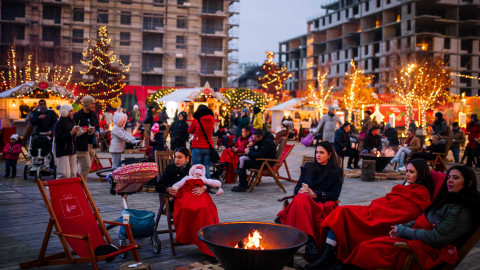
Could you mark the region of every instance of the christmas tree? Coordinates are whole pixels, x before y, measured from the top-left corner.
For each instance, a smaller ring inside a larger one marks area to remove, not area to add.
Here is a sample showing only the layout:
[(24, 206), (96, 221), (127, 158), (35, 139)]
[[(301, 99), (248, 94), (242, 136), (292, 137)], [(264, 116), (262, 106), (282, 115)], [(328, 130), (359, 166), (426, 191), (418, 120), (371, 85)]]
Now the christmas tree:
[(85, 60), (80, 61), (82, 64), (88, 68), (80, 73), (88, 76), (88, 82), (83, 82), (79, 83), (77, 94), (80, 98), (86, 95), (93, 96), (102, 107), (105, 108), (107, 104), (114, 101), (123, 93), (124, 81), (131, 65), (124, 65), (117, 57), (114, 52), (110, 50), (111, 44), (110, 46), (111, 38), (109, 40), (106, 25), (99, 28), (98, 37), (96, 42), (89, 40), (89, 45), (83, 55)]
[(222, 94), (228, 99), (229, 103), (221, 106), (220, 109), (220, 115), (225, 121), (225, 122), (229, 120), (228, 114), (234, 109), (241, 109), (245, 106), (244, 101), (249, 100), (255, 102), (255, 106), (259, 107), (261, 111), (264, 111), (268, 103), (268, 102), (264, 94), (255, 91), (251, 89), (243, 88), (237, 88), (233, 89), (229, 89)]
[(274, 52), (266, 51), (267, 59), (264, 63), (262, 67), (262, 71), (264, 72), (264, 76), (258, 78), (258, 82), (261, 86), (261, 88), (265, 90), (266, 93), (272, 96), (273, 100), (280, 101), (282, 98), (282, 94), (281, 90), (283, 87), (286, 80), (293, 75), (290, 73), (286, 72), (286, 67), (282, 68), (278, 66), (273, 60), (274, 56)]

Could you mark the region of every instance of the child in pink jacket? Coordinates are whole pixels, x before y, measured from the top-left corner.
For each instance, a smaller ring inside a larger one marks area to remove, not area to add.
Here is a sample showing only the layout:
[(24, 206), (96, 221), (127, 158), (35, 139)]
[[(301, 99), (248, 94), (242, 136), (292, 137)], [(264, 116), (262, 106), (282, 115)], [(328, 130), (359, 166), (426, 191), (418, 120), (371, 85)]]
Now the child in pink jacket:
[[(4, 155), (6, 160), (5, 164), (6, 168), (6, 173), (4, 177), (7, 178), (12, 177), (10, 178), (15, 178), (16, 176), (16, 171), (17, 161), (19, 158), (19, 154), (22, 152), (20, 143), (18, 143), (18, 134), (13, 134), (10, 138), (10, 142), (6, 144), (3, 150)], [(10, 170), (12, 170), (12, 174), (10, 176)]]

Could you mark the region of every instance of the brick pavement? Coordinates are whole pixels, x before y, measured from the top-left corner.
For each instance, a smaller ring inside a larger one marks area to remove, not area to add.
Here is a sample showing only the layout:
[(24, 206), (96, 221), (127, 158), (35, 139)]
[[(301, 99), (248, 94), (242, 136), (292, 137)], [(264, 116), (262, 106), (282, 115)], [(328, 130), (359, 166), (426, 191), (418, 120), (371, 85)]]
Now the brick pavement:
[[(35, 258), (38, 254), (48, 219), (48, 214), (33, 179), (25, 180), (19, 177), (15, 179), (0, 179), (0, 216), (2, 220), (0, 227), (0, 269), (18, 269), (18, 263)], [(234, 193), (229, 190), (234, 184), (224, 184), (225, 194), (219, 197), (212, 196), (217, 206), (221, 222), (234, 221), (261, 221), (272, 222), (282, 205), (275, 200), (285, 196), (271, 178), (267, 178), (251, 193)], [(149, 263), (153, 269), (171, 269), (197, 261), (202, 261), (205, 257), (192, 245), (177, 247), (177, 257), (171, 256), (168, 235), (159, 235), (162, 243), (162, 249), (159, 255), (153, 253), (149, 238), (136, 239), (143, 247), (139, 250), (142, 261)], [(402, 182), (401, 180), (392, 180), (369, 182), (363, 182), (357, 178), (347, 178), (340, 197), (342, 206), (351, 204), (362, 205), (368, 204), (372, 199), (380, 197), (390, 191), (393, 186)], [(94, 174), (90, 174), (87, 183), (104, 220), (114, 220), (119, 216), (122, 210), (121, 197), (108, 194), (108, 184), (99, 182)], [(129, 208), (142, 209), (158, 212), (158, 196), (153, 193), (140, 193), (129, 196)], [(303, 155), (313, 156), (314, 150), (297, 143), (287, 160), (293, 178), (298, 179), (300, 172), (299, 166)], [(480, 244), (476, 245), (458, 269), (480, 269)], [(100, 263), (100, 269), (117, 269), (125, 261), (117, 257), (112, 263)], [(51, 237), (49, 253), (61, 251), (61, 247), (57, 237)], [(72, 266), (55, 266), (47, 269), (89, 269), (88, 264), (79, 264)], [(287, 191), (287, 195), (292, 193), (295, 184), (282, 181)], [(306, 264), (301, 258), (297, 257), (295, 261), (297, 266)], [(166, 228), (166, 222), (163, 217), (158, 228)], [(4, 174), (4, 161), (0, 161), (0, 174)], [(111, 235), (113, 239), (117, 239), (117, 234), (115, 230)], [(24, 166), (19, 162), (19, 173)], [(99, 156), (110, 156), (105, 153), (100, 153)]]

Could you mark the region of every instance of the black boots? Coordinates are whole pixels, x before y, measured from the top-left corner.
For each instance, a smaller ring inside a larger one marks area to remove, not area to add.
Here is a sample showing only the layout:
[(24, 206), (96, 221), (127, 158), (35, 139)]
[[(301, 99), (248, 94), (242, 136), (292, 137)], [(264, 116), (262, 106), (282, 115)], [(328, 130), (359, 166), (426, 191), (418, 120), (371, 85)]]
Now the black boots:
[(316, 261), (312, 263), (305, 266), (304, 269), (308, 270), (315, 269), (329, 269), (336, 258), (336, 247), (329, 244), (325, 244), (321, 255)]
[(320, 255), (317, 250), (315, 245), (315, 241), (313, 237), (309, 236), (308, 235), (308, 240), (306, 244), (305, 245), (305, 260), (310, 263), (310, 262), (314, 262), (315, 260), (319, 258)]

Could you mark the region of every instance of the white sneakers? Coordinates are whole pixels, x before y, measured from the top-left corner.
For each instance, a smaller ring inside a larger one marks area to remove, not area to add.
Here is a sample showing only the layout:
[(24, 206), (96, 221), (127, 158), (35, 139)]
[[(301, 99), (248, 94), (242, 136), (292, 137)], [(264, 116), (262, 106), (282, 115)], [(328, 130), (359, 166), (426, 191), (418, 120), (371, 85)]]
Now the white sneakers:
[(402, 172), (405, 172), (406, 170), (405, 166), (401, 166), (403, 167), (399, 167), (394, 171), (400, 172), (398, 171)]

